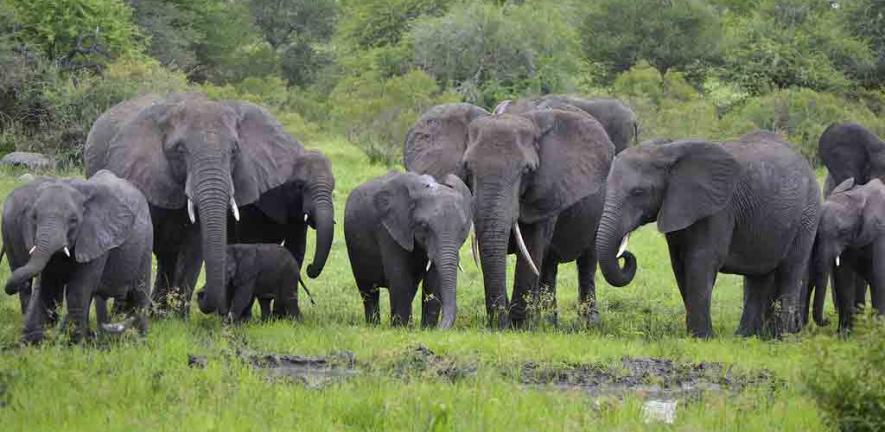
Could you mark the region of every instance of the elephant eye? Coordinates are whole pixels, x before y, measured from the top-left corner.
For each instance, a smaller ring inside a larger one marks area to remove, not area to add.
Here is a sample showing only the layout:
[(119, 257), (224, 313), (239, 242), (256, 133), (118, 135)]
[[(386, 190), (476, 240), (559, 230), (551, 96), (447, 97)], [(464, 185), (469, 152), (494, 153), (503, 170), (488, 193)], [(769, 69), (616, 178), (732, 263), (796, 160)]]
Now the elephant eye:
[(642, 196), (644, 193), (645, 195), (645, 190), (643, 188), (635, 187), (630, 190), (630, 195), (635, 196)]

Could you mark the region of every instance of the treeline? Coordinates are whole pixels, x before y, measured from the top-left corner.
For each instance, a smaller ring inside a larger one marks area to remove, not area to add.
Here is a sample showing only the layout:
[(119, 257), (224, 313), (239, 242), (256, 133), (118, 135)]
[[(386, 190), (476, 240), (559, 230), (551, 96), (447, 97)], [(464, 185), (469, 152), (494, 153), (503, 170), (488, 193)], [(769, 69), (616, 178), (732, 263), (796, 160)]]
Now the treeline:
[(5, 0), (0, 7), (0, 149), (33, 149), (47, 152), (76, 163), (92, 121), (110, 105), (141, 92), (197, 89), (216, 97), (250, 99), (272, 108), (295, 136), (310, 140), (321, 134), (344, 134), (376, 160), (397, 162), (405, 132), (424, 109), (441, 102), (465, 101), (491, 108), (500, 100), (547, 93), (573, 93), (614, 96), (627, 100), (640, 115), (642, 138), (699, 136), (723, 139), (759, 127), (783, 132), (814, 160), (817, 136), (830, 122), (852, 120), (885, 135), (885, 0), (495, 0)]

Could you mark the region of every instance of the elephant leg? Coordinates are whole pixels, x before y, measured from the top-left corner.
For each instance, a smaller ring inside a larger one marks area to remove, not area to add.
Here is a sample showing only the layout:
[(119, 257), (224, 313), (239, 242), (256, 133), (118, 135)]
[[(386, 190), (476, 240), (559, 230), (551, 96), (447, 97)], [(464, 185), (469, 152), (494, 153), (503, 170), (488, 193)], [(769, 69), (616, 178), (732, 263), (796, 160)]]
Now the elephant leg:
[(855, 296), (855, 308), (859, 310), (864, 308), (866, 304), (867, 283), (865, 279), (856, 275), (854, 282)]
[(440, 287), (439, 276), (436, 266), (432, 266), (430, 270), (425, 276), (423, 280), (422, 317), (421, 322), (422, 328), (431, 328), (437, 326), (441, 309)]
[(773, 272), (766, 275), (758, 276), (744, 276), (744, 289), (743, 310), (739, 326), (736, 332), (737, 335), (745, 337), (755, 336), (762, 336), (765, 322), (769, 319), (770, 305), (774, 300), (775, 296), (775, 274)]
[(63, 292), (63, 286), (57, 278), (41, 276), (41, 284), (35, 284), (29, 297), (29, 301), (24, 313), (23, 340), (26, 343), (39, 343), (44, 338), (44, 325), (48, 320), (50, 313), (50, 308), (52, 308), (58, 291)]
[(154, 284), (154, 288), (151, 294), (152, 300), (156, 307), (158, 312), (162, 314), (171, 310), (172, 296), (172, 286), (176, 268), (177, 256), (177, 252), (171, 253), (166, 251), (156, 253), (157, 263), (157, 274)]
[(19, 293), (20, 308), (23, 316), (27, 311), (30, 300), (31, 294), (36, 284), (33, 279), (24, 283)]
[(419, 267), (419, 263), (414, 263), (414, 258), (404, 250), (388, 235), (381, 235), (379, 239), (379, 245), (381, 252), (381, 259), (384, 272), (389, 287), (392, 325), (407, 325), (411, 317), (411, 305), (417, 290), (417, 277), (415, 268)]
[(681, 298), (685, 301), (685, 291), (686, 281), (684, 263), (685, 261), (682, 252), (684, 248), (680, 233), (669, 233), (666, 235), (672, 270), (680, 293)]
[(376, 325), (380, 322), (380, 311), (379, 309), (380, 293), (379, 289), (372, 283), (359, 283), (359, 291), (364, 305), (365, 317), (367, 324)]
[(287, 229), (285, 237), (285, 247), (292, 255), (294, 257), (300, 268), (304, 268), (304, 258), (306, 251), (307, 231), (308, 225), (303, 223), (296, 223)]
[(773, 302), (768, 305), (769, 308), (776, 307), (772, 313), (774, 320), (770, 323), (774, 325), (773, 336), (778, 337), (783, 334), (796, 333), (802, 329), (803, 319), (800, 313), (802, 309), (800, 303), (804, 287), (805, 279), (808, 273), (808, 263), (811, 252), (815, 234), (811, 231), (807, 232), (802, 231), (795, 240), (788, 254), (775, 272), (776, 297)]
[(201, 267), (202, 261), (202, 245), (200, 229), (198, 225), (194, 224), (187, 231), (185, 240), (177, 258), (173, 289), (175, 289), (180, 298), (177, 304), (177, 314), (182, 317), (187, 317), (189, 312), (191, 299)]
[(251, 309), (254, 299), (254, 280), (249, 281), (245, 281), (245, 284), (236, 287), (236, 289), (230, 301), (231, 301), (229, 309), (229, 318), (234, 322), (239, 322), (244, 321), (244, 315), (247, 309)]
[(556, 298), (557, 286), (558, 264), (558, 257), (548, 251), (541, 267), (538, 288), (541, 303), (544, 304), (543, 311), (549, 312), (546, 317), (547, 321), (553, 325), (558, 325), (558, 318)]
[(597, 260), (595, 248), (587, 249), (578, 259), (576, 263), (578, 275), (579, 291), (579, 312), (588, 325), (596, 325), (599, 321), (599, 313), (596, 298), (595, 276), (597, 265)]
[[(107, 305), (107, 299), (96, 295), (94, 299), (96, 315), (96, 320), (99, 325), (110, 323), (109, 319)], [(117, 303), (115, 300), (115, 309)]]
[[(516, 328), (522, 327), (526, 324), (529, 300), (533, 307), (540, 307), (541, 300), (538, 285), (539, 275), (535, 274), (530, 265), (522, 255), (517, 252), (516, 270), (509, 314), (511, 323)], [(532, 260), (539, 270), (543, 267), (543, 259), (551, 238), (556, 219), (552, 218), (535, 224), (520, 224), (520, 228), (526, 248)], [(512, 236), (517, 235), (513, 231)]]
[(271, 298), (258, 298), (258, 301), (261, 313), (261, 320), (268, 320), (272, 317), (271, 302)]
[(94, 295), (99, 285), (107, 258), (106, 254), (98, 258), (82, 265), (76, 269), (65, 291), (65, 300), (67, 304), (68, 320), (69, 324), (73, 326), (71, 337), (72, 342), (78, 343), (83, 339), (91, 336), (88, 320), (89, 308)]
[(840, 331), (848, 331), (851, 327), (856, 305), (855, 296), (856, 295), (855, 284), (856, 273), (850, 268), (850, 264), (843, 262), (842, 265), (835, 267), (833, 271), (833, 284), (834, 300), (839, 317), (839, 323), (838, 327)]
[(871, 270), (872, 276), (870, 282), (870, 293), (872, 306), (879, 315), (885, 315), (885, 288), (885, 266), (881, 265), (885, 262), (885, 240), (878, 240), (873, 247)]

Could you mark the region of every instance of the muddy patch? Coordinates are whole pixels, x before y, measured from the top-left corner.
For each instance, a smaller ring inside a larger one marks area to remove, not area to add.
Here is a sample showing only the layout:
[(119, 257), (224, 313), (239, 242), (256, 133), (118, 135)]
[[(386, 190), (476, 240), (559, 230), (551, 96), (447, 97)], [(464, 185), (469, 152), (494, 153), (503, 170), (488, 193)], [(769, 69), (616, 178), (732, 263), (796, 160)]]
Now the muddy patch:
[(408, 349), (395, 361), (392, 367), (394, 375), (402, 379), (408, 379), (412, 377), (435, 377), (452, 382), (477, 375), (477, 367), (472, 364), (466, 364), (458, 362), (453, 359), (437, 354), (425, 346), (419, 345)]
[(520, 371), (520, 381), (526, 385), (536, 387), (552, 387), (565, 390), (576, 390), (585, 392), (594, 397), (604, 397), (609, 396), (620, 397), (630, 394), (638, 395), (644, 399), (661, 400), (694, 400), (700, 398), (705, 392), (740, 392), (744, 387), (775, 383), (773, 377), (767, 370), (751, 374), (738, 373), (723, 364), (705, 362), (696, 364), (678, 363), (666, 359), (652, 358), (623, 358), (618, 365), (592, 364), (569, 365), (562, 367), (550, 367), (529, 363), (525, 364)]
[(244, 355), (244, 360), (273, 380), (280, 379), (300, 383), (311, 388), (321, 388), (337, 382), (343, 381), (358, 374), (353, 352), (338, 352), (328, 356), (318, 357), (312, 357), (293, 355), (267, 354), (269, 353)]

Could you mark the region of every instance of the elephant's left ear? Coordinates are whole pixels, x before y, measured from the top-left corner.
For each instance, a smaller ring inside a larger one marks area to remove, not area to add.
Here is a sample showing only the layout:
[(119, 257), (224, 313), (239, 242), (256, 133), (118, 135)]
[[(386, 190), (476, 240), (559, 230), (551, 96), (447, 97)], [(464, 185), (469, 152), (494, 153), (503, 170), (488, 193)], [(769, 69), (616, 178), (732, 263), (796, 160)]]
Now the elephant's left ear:
[(537, 148), (539, 159), (539, 164), (531, 178), (521, 201), (520, 220), (529, 223), (546, 218), (567, 208), (586, 196), (596, 193), (604, 186), (614, 153), (613, 145), (599, 122), (587, 114), (554, 109), (532, 111), (522, 115), (533, 121), (538, 128)]
[(282, 125), (266, 110), (252, 103), (237, 101), (229, 101), (224, 104), (237, 113), (238, 148), (234, 155), (232, 177), (237, 205), (253, 204), (265, 191), (272, 189), (285, 183), (292, 173), (296, 158), (303, 151), (303, 147), (283, 129)]
[(449, 174), (444, 179), (443, 183), (459, 193), (462, 199), (464, 215), (467, 222), (472, 222), (472, 195), (469, 189), (466, 185), (460, 178), (453, 174)]
[(80, 224), (74, 248), (76, 262), (88, 262), (123, 244), (135, 222), (137, 211), (147, 211), (148, 207), (143, 195), (133, 186), (106, 170), (101, 170), (87, 181), (71, 180), (71, 185), (85, 195), (83, 219)]

